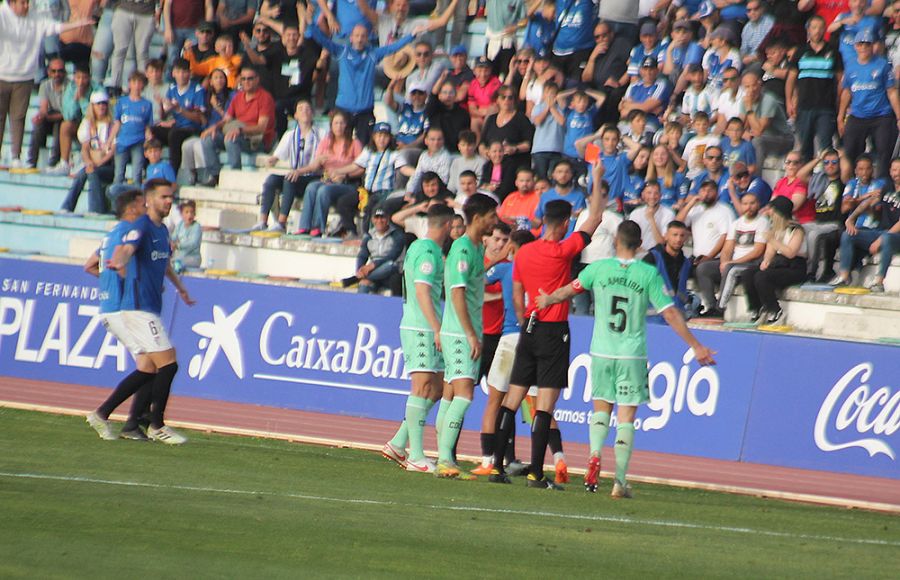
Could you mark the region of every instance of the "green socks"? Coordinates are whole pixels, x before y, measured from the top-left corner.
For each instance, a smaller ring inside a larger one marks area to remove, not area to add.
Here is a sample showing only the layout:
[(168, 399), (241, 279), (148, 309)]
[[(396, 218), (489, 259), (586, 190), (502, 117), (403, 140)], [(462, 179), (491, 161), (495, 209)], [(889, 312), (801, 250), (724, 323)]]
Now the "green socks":
[(451, 404), (451, 400), (447, 400), (441, 397), (435, 422), (435, 428), (438, 442), (440, 442), (441, 435), (446, 414)]
[[(424, 402), (424, 416), (428, 413), (435, 403), (427, 399), (410, 395), (407, 401), (406, 414), (406, 418), (401, 422), (400, 426), (394, 436), (389, 442), (398, 449), (406, 449), (408, 445), (412, 446), (410, 435), (410, 430), (408, 425), (409, 417), (409, 404), (412, 399)], [(422, 429), (418, 438), (420, 451), (422, 446)], [(419, 458), (417, 455), (413, 457)]]
[(403, 423), (408, 431), (409, 437), (409, 459), (417, 461), (424, 458), (423, 443), (423, 435), (426, 418), (428, 411), (434, 404), (427, 399), (411, 395), (407, 399), (405, 420)]
[(635, 429), (633, 423), (620, 423), (617, 427), (615, 447), (616, 469), (616, 479), (624, 485), (626, 481), (626, 475), (633, 449), (634, 435)]
[(590, 453), (599, 457), (604, 442), (608, 434), (610, 419), (610, 414), (603, 412), (594, 412), (591, 416), (589, 422), (589, 439)]
[[(456, 396), (449, 405), (444, 418), (444, 423), (439, 434), (438, 443), (438, 461), (453, 461), (453, 449), (459, 434), (464, 416), (468, 408), (472, 404), (470, 400)], [(445, 401), (442, 398), (442, 407)]]

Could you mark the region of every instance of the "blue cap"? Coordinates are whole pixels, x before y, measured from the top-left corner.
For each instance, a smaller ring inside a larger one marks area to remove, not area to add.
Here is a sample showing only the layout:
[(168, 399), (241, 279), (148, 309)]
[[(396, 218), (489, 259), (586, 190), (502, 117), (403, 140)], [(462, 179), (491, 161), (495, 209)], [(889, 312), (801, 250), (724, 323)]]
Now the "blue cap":
[(696, 15), (699, 18), (705, 18), (711, 15), (715, 12), (715, 6), (711, 0), (703, 0), (699, 6)]
[(373, 127), (373, 133), (383, 132), (385, 133), (392, 134), (392, 130), (390, 124), (386, 122), (377, 122)]
[(874, 43), (876, 39), (875, 38), (875, 34), (871, 28), (864, 28), (859, 30), (856, 34), (854, 38), (854, 43)]
[(452, 47), (449, 52), (449, 56), (463, 55), (467, 55), (467, 49), (463, 44), (459, 44)]

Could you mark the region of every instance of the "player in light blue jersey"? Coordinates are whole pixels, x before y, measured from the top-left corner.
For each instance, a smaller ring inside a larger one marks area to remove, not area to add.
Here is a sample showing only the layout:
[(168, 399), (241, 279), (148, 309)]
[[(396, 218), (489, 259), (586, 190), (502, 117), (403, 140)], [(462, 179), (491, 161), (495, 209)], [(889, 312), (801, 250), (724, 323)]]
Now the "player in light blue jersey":
[(171, 210), (174, 197), (174, 185), (162, 179), (152, 179), (145, 184), (144, 189), (147, 205), (147, 214), (136, 220), (114, 252), (109, 264), (110, 269), (126, 269), (120, 308), (122, 320), (137, 349), (148, 358), (156, 374), (151, 387), (139, 390), (134, 404), (140, 406), (150, 400), (150, 424), (147, 432), (148, 438), (170, 444), (180, 444), (186, 441), (185, 437), (164, 424), (163, 418), (172, 382), (178, 369), (175, 350), (172, 346), (160, 318), (164, 278), (169, 278), (186, 304), (193, 305), (193, 300), (170, 264), (171, 249), (168, 230), (162, 222)]
[[(117, 439), (107, 419), (114, 410), (145, 385), (150, 385), (155, 377), (155, 370), (147, 362), (125, 328), (120, 309), (125, 272), (108, 269), (107, 264), (112, 258), (115, 250), (132, 227), (134, 222), (146, 214), (145, 197), (140, 189), (129, 189), (116, 199), (116, 215), (121, 220), (104, 238), (98, 251), (91, 256), (85, 265), (85, 271), (99, 278), (100, 292), (100, 319), (106, 330), (118, 339), (135, 357), (137, 368), (120, 382), (112, 394), (95, 410), (86, 417), (87, 422), (97, 431), (101, 438), (110, 440)], [(137, 419), (143, 409), (133, 405), (129, 418), (118, 437), (135, 440), (147, 440), (146, 435), (139, 428)]]

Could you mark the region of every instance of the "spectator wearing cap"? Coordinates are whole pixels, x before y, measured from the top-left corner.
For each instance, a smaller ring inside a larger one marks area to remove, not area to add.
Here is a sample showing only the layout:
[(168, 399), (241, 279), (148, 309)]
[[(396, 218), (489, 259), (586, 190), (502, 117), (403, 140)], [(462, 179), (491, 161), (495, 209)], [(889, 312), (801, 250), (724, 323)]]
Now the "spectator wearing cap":
[(733, 208), (743, 215), (742, 200), (745, 194), (752, 194), (756, 196), (760, 208), (768, 204), (772, 195), (772, 187), (760, 176), (752, 174), (744, 162), (738, 161), (731, 166), (727, 183), (728, 193), (728, 199)]
[(640, 79), (640, 70), (647, 61), (647, 57), (652, 57), (654, 61), (658, 62), (661, 58), (666, 47), (660, 44), (656, 24), (650, 20), (640, 26), (640, 42), (631, 49), (629, 56), (628, 65), (626, 73), (620, 79), (620, 85), (627, 85)]
[(109, 105), (109, 98), (104, 90), (96, 90), (89, 96), (90, 103), (77, 131), (78, 140), (81, 144), (81, 152), (83, 167), (76, 174), (61, 208), (64, 212), (74, 212), (78, 199), (85, 185), (89, 183), (89, 195), (88, 212), (105, 213), (107, 205), (104, 189), (113, 181), (115, 149), (112, 137), (112, 129), (114, 121)]
[(64, 24), (29, 14), (30, 7), (29, 0), (8, 0), (0, 6), (0, 60), (0, 149), (2, 145), (7, 115), (9, 119), (11, 135), (11, 149), (6, 166), (23, 170), (26, 164), (21, 158), (26, 115), (38, 65), (39, 54), (44, 38), (93, 24), (90, 20), (80, 20)]
[(622, 116), (626, 116), (633, 110), (640, 110), (647, 114), (647, 126), (654, 130), (661, 127), (659, 117), (667, 108), (671, 94), (671, 86), (665, 77), (660, 77), (656, 56), (644, 56), (640, 69), (640, 80), (629, 86), (620, 104), (619, 109)]
[[(586, 62), (594, 47), (594, 40), (592, 36), (592, 31), (597, 20), (595, 3), (591, 0), (572, 0), (564, 4), (560, 3), (556, 10), (555, 29), (551, 49), (554, 59), (554, 63), (563, 73), (565, 78), (579, 79), (582, 65)], [(625, 36), (627, 42), (631, 45), (631, 40), (637, 38), (635, 34)], [(610, 4), (616, 3), (610, 0)]]
[[(216, 56), (216, 50), (215, 45), (217, 30), (217, 26), (215, 22), (211, 20), (205, 20), (200, 22), (195, 31), (194, 36), (195, 41), (191, 47), (197, 62), (203, 62)], [(194, 80), (202, 80), (202, 78), (198, 78)], [(187, 40), (192, 40), (188, 38), (185, 43), (186, 45)], [(181, 48), (178, 53), (181, 54)]]
[(459, 139), (462, 131), (469, 131), (472, 124), (470, 115), (459, 100), (457, 94), (457, 90), (465, 90), (468, 86), (457, 88), (450, 79), (436, 84), (426, 103), (425, 118), (425, 130), (434, 127), (440, 129), (443, 135), (446, 135), (445, 144), (448, 151), (455, 153), (459, 151)]
[[(696, 277), (703, 303), (711, 306), (703, 312), (704, 316), (717, 318), (722, 317), (742, 272), (761, 263), (766, 247), (766, 237), (769, 225), (768, 219), (760, 214), (761, 203), (758, 197), (747, 190), (741, 196), (737, 205), (740, 209), (741, 216), (730, 225), (721, 254), (721, 258), (703, 262), (697, 266)], [(715, 295), (716, 287), (721, 285), (721, 290), (718, 300)]]
[[(815, 220), (803, 225), (807, 235), (808, 259), (808, 280), (820, 283), (826, 283), (834, 277), (834, 261), (840, 238), (843, 215), (844, 176), (842, 174), (842, 160), (838, 152), (830, 148), (823, 151), (800, 169), (797, 175), (802, 179), (808, 181), (807, 190), (809, 199), (815, 203)], [(823, 263), (821, 274), (819, 274), (819, 262)], [(821, 170), (815, 170), (821, 165)]]
[(689, 66), (701, 64), (704, 52), (701, 46), (693, 38), (694, 29), (690, 21), (683, 19), (674, 23), (668, 43), (660, 55), (661, 72), (675, 85), (675, 94), (682, 93), (690, 80), (682, 74)]
[(833, 22), (827, 28), (829, 33), (838, 37), (837, 45), (845, 63), (854, 60), (857, 55), (854, 44), (858, 42), (857, 35), (861, 33), (868, 33), (866, 37), (872, 39), (868, 42), (883, 44), (882, 32), (883, 20), (880, 14), (876, 15), (867, 14), (868, 0), (849, 0), (846, 4), (849, 9), (837, 15)]
[(437, 94), (439, 86), (443, 84), (442, 80), (450, 82), (455, 90), (455, 100), (460, 103), (464, 109), (468, 106), (467, 97), (469, 86), (475, 79), (474, 73), (467, 63), (467, 51), (465, 46), (460, 44), (452, 47), (449, 52), (450, 67), (444, 69), (432, 90), (432, 94)]
[(763, 0), (749, 0), (746, 4), (746, 10), (747, 22), (742, 29), (740, 51), (743, 56), (742, 62), (746, 66), (760, 61), (758, 51), (775, 24), (775, 18), (767, 13), (765, 4)]
[(763, 321), (770, 325), (778, 323), (784, 315), (775, 293), (785, 288), (802, 283), (806, 277), (806, 241), (804, 229), (792, 219), (793, 207), (789, 199), (782, 197), (775, 197), (768, 206), (770, 226), (766, 241), (766, 249), (761, 262), (758, 266), (752, 266), (742, 272), (741, 279), (747, 301), (751, 322)]
[(356, 276), (359, 284), (358, 289), (359, 293), (366, 294), (376, 293), (385, 288), (390, 289), (390, 294), (396, 296), (400, 294), (400, 258), (405, 247), (405, 239), (403, 231), (392, 224), (388, 215), (384, 209), (379, 208), (374, 211), (372, 218), (373, 224), (362, 240), (356, 262)]
[(740, 52), (735, 46), (735, 36), (733, 30), (729, 27), (719, 25), (709, 36), (709, 47), (706, 51), (702, 60), (702, 65), (707, 75), (707, 84), (711, 97), (716, 98), (723, 89), (723, 76), (730, 67), (740, 71), (742, 66)]
[(785, 88), (786, 104), (789, 118), (794, 119), (801, 152), (808, 159), (812, 159), (815, 153), (814, 145), (821, 151), (831, 148), (834, 135), (836, 131), (838, 80), (843, 69), (843, 60), (839, 51), (825, 41), (825, 22), (820, 16), (812, 16), (807, 23), (807, 43), (796, 51), (791, 63)]
[(271, 94), (260, 86), (260, 75), (253, 67), (244, 67), (240, 72), (241, 90), (236, 92), (229, 105), (225, 116), (215, 124), (210, 126), (200, 134), (208, 173), (205, 185), (212, 185), (217, 182), (219, 172), (221, 168), (218, 157), (218, 151), (223, 148), (227, 153), (229, 168), (234, 169), (242, 169), (242, 153), (269, 150), (275, 138), (275, 103)]
[(865, 150), (867, 138), (871, 137), (874, 146), (873, 150), (877, 159), (877, 176), (887, 178), (890, 160), (897, 139), (900, 116), (900, 105), (894, 72), (890, 64), (883, 56), (873, 54), (874, 35), (868, 28), (858, 31), (855, 41), (856, 57), (851, 60), (844, 59), (844, 74), (842, 82), (837, 122), (838, 131), (842, 137), (846, 156), (853, 162)]
[(497, 111), (495, 96), (501, 85), (499, 78), (494, 74), (492, 64), (483, 56), (476, 61), (474, 69), (475, 79), (470, 83), (467, 94), (467, 109), (471, 118), (471, 128), (479, 137), (486, 118)]
[(900, 251), (900, 159), (894, 157), (890, 166), (891, 185), (886, 192), (876, 197), (871, 197), (853, 211), (845, 222), (846, 229), (841, 237), (840, 248), (840, 272), (831, 283), (834, 287), (850, 284), (850, 271), (860, 266), (862, 258), (866, 253), (880, 256), (878, 273), (869, 288), (874, 292), (884, 292), (884, 280), (894, 255)]
[(176, 59), (180, 57), (182, 48), (188, 39), (196, 40), (194, 31), (202, 22), (212, 20), (214, 16), (213, 0), (167, 0), (163, 2), (162, 15), (162, 20), (164, 27), (164, 40), (166, 44), (166, 73), (170, 72)]
[[(362, 141), (367, 141), (374, 121), (374, 77), (376, 65), (387, 56), (395, 53), (414, 41), (414, 35), (408, 35), (387, 46), (372, 48), (368, 45), (368, 31), (365, 25), (357, 24), (350, 33), (350, 44), (339, 44), (323, 34), (318, 26), (310, 27), (313, 39), (330, 52), (339, 65), (338, 84), (338, 92), (335, 105), (351, 115), (351, 127), (355, 130), (357, 138)], [(417, 32), (425, 28), (416, 28)]]
[(269, 231), (284, 233), (289, 213), (295, 199), (302, 197), (307, 186), (319, 177), (319, 167), (314, 162), (314, 155), (318, 148), (321, 138), (314, 126), (313, 109), (308, 101), (299, 101), (295, 107), (294, 119), (298, 122), (292, 130), (284, 133), (272, 154), (265, 162), (270, 168), (280, 162), (289, 164), (286, 174), (272, 173), (267, 176), (262, 189), (259, 220), (252, 230), (263, 230), (267, 228), (268, 217), (274, 205), (276, 197), (280, 194), (281, 198), (277, 220), (272, 226), (268, 227)]
[[(395, 184), (397, 172), (408, 165), (405, 159), (395, 148), (395, 143), (389, 123), (379, 122), (373, 128), (373, 134), (369, 143), (352, 163), (332, 171), (331, 175), (337, 183), (327, 186), (326, 191), (319, 193), (326, 195), (335, 201), (340, 220), (338, 228), (331, 235), (354, 239), (357, 230), (355, 219), (358, 213), (362, 213), (362, 220), (359, 226), (362, 231), (368, 230), (372, 211), (376, 208), (396, 189)], [(351, 185), (359, 180), (361, 187)]]
[(423, 146), (425, 128), (427, 95), (425, 91), (417, 87), (409, 92), (408, 100), (404, 100), (398, 92), (400, 81), (396, 79), (389, 84), (384, 96), (384, 101), (387, 107), (397, 114), (397, 125), (396, 144), (397, 148), (404, 151), (403, 156), (408, 164), (414, 165)]
[(742, 76), (741, 83), (743, 92), (742, 103), (744, 111), (744, 119), (756, 153), (757, 162), (762, 165), (768, 156), (781, 157), (787, 154), (794, 147), (794, 135), (787, 122), (786, 112), (782, 103), (772, 94), (763, 90), (762, 79), (758, 72), (753, 70), (745, 72)]

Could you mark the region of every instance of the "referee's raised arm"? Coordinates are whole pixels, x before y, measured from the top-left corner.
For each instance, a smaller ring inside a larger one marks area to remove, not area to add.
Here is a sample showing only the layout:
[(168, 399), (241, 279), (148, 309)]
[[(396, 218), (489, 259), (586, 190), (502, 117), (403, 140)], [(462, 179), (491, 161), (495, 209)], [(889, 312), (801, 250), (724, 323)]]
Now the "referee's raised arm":
[(588, 217), (581, 225), (577, 231), (586, 233), (589, 237), (593, 236), (595, 231), (602, 221), (602, 217), (608, 202), (608, 195), (601, 186), (601, 181), (605, 172), (605, 168), (601, 159), (598, 157), (592, 166), (592, 189), (590, 198), (588, 204)]

